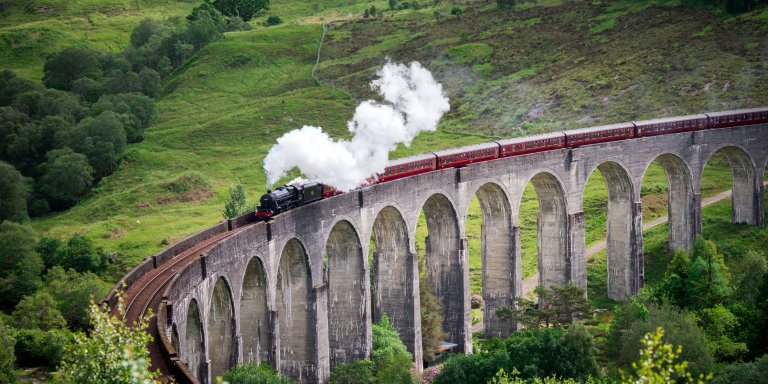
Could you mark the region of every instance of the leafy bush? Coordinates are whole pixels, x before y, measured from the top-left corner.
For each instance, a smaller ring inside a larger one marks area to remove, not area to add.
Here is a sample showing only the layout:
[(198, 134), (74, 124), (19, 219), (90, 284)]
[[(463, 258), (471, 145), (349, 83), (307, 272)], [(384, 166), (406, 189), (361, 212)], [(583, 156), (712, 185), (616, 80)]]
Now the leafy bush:
[(290, 384), (292, 381), (276, 372), (273, 368), (265, 364), (248, 363), (248, 364), (239, 365), (223, 374), (223, 380), (231, 384)]
[(61, 361), (66, 347), (73, 341), (73, 337), (71, 333), (65, 329), (59, 330), (44, 331), (37, 329), (24, 329), (16, 331), (16, 341), (15, 352), (18, 364), (25, 367), (34, 367), (41, 366), (52, 369), (58, 366)]
[(41, 290), (32, 295), (25, 296), (19, 303), (14, 310), (12, 316), (14, 326), (18, 329), (35, 329), (45, 331), (64, 328), (66, 326), (66, 322), (58, 308), (55, 300), (48, 292)]
[(265, 24), (267, 26), (271, 26), (278, 25), (282, 23), (282, 21), (280, 17), (276, 15), (271, 15), (266, 19)]
[(37, 290), (41, 283), (40, 275), (44, 267), (41, 258), (35, 251), (35, 235), (31, 227), (6, 221), (0, 223), (0, 303), (12, 306), (16, 305), (24, 296), (32, 294)]
[(374, 378), (374, 369), (375, 367), (372, 361), (367, 359), (365, 360), (359, 360), (338, 365), (332, 371), (330, 377), (330, 384), (368, 384), (375, 383)]
[(66, 320), (69, 328), (85, 330), (90, 323), (89, 310), (90, 301), (104, 297), (109, 289), (109, 285), (90, 272), (80, 273), (72, 269), (66, 270), (59, 266), (55, 266), (48, 271), (44, 279), (45, 289), (56, 299), (59, 309)]
[(375, 379), (377, 383), (409, 384), (414, 380), (410, 371), (412, 364), (412, 357), (400, 339), (398, 334), (390, 322), (386, 315), (382, 315), (380, 323), (372, 325), (373, 352), (371, 358), (375, 367)]
[(0, 382), (5, 383), (15, 383), (18, 381), (15, 373), (15, 360), (16, 360), (14, 351), (16, 342), (11, 328), (0, 321)]
[(548, 328), (517, 332), (504, 340), (495, 339), (482, 345), (483, 352), (476, 355), (465, 355), (453, 357), (446, 362), (441, 372), (435, 379), (434, 383), (488, 383), (502, 368), (508, 372), (518, 372), (521, 378), (526, 379), (553, 375), (559, 377), (582, 380), (598, 374), (593, 338), (583, 326), (572, 326), (565, 330)]

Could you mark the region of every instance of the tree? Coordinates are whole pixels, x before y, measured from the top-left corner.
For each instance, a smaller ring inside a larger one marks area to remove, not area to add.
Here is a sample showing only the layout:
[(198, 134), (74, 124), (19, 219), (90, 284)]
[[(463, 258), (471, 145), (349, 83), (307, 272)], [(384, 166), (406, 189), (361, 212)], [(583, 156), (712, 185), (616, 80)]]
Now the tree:
[(91, 239), (81, 236), (74, 236), (56, 250), (56, 259), (64, 269), (73, 269), (78, 272), (98, 272), (106, 269), (108, 256), (101, 248), (95, 246)]
[(694, 260), (690, 268), (687, 281), (688, 297), (692, 306), (699, 308), (705, 308), (714, 306), (720, 303), (724, 303), (732, 293), (729, 280), (729, 274), (722, 255), (718, 253), (715, 244), (712, 242), (701, 238), (697, 238), (692, 247), (691, 253)]
[(269, 0), (213, 0), (213, 6), (225, 16), (240, 16), (244, 21), (248, 21), (258, 14), (269, 9)]
[(566, 324), (570, 324), (575, 320), (588, 317), (592, 310), (591, 304), (585, 296), (583, 288), (569, 284), (564, 286), (552, 286), (548, 288), (539, 285), (534, 291), (538, 298), (538, 302), (522, 297), (517, 299), (515, 308), (501, 307), (497, 309), (496, 314), (500, 319), (522, 323), (526, 328), (551, 327), (561, 327)]
[(369, 8), (369, 12), (370, 16), (375, 17), (377, 16), (377, 12), (378, 12), (377, 8), (373, 5)]
[(747, 348), (746, 343), (733, 341), (735, 330), (739, 321), (735, 315), (722, 305), (718, 305), (712, 308), (707, 308), (699, 312), (701, 329), (703, 329), (709, 341), (709, 345), (715, 356), (718, 361), (727, 361), (731, 362), (740, 360), (747, 352)]
[(735, 277), (735, 289), (734, 296), (753, 307), (759, 297), (759, 286), (768, 270), (768, 264), (766, 261), (765, 256), (750, 249), (746, 254), (743, 259), (739, 273)]
[(12, 317), (16, 329), (38, 329), (45, 331), (56, 329), (61, 329), (66, 327), (66, 322), (58, 308), (55, 300), (48, 292), (41, 290), (32, 295), (26, 296), (21, 300), (12, 313)]
[(714, 384), (728, 384), (732, 383), (749, 384), (764, 384), (768, 375), (768, 355), (764, 355), (753, 362), (749, 362), (738, 364), (733, 364), (725, 366), (723, 370), (719, 372), (712, 382)]
[(0, 160), (0, 196), (4, 196), (0, 201), (0, 221), (8, 220), (18, 222), (26, 221), (29, 217), (27, 211), (27, 198), (29, 197), (30, 189), (28, 184), (29, 180), (21, 175), (12, 165)]
[(636, 315), (641, 316), (617, 322), (612, 322), (608, 337), (615, 345), (609, 350), (618, 364), (628, 368), (635, 359), (635, 352), (641, 348), (640, 341), (645, 334), (654, 332), (659, 327), (663, 327), (665, 331), (664, 341), (668, 343), (685, 346), (680, 357), (688, 362), (690, 370), (694, 375), (710, 372), (715, 361), (709, 348), (707, 339), (698, 326), (696, 316), (690, 313), (668, 305), (658, 305), (650, 303), (645, 305), (648, 313), (643, 317), (643, 311), (631, 311), (622, 316), (630, 317)]
[(93, 169), (84, 155), (75, 152), (68, 148), (49, 151), (48, 160), (44, 165), (45, 172), (38, 182), (38, 187), (42, 195), (46, 197), (52, 207), (61, 208), (67, 208), (77, 203), (89, 190), (93, 181)]
[(30, 91), (41, 90), (41, 86), (30, 80), (19, 77), (13, 72), (9, 70), (3, 70), (0, 74), (0, 107), (9, 106), (18, 95)]
[(516, 1), (514, 0), (496, 0), (497, 6), (500, 9), (512, 9), (516, 6)]
[(65, 349), (72, 341), (72, 333), (65, 329), (58, 329), (47, 331), (43, 331), (39, 329), (21, 329), (16, 332), (15, 338), (17, 342), (15, 348), (15, 353), (18, 365), (28, 367), (34, 367), (43, 366), (53, 370), (60, 364)]
[(246, 211), (246, 198), (244, 189), (240, 183), (229, 186), (229, 196), (227, 200), (224, 205), (224, 209), (222, 213), (225, 219), (230, 219), (236, 217), (242, 213)]
[(388, 3), (389, 8), (392, 10), (396, 10), (398, 5), (398, 0), (389, 0)]
[(390, 322), (386, 315), (382, 315), (381, 322), (372, 326), (373, 351), (371, 358), (375, 367), (375, 378), (377, 383), (409, 384), (413, 381), (410, 371), (412, 364), (412, 357), (400, 339), (398, 334)]
[(40, 275), (43, 268), (43, 263), (40, 257), (35, 251), (35, 235), (32, 229), (28, 226), (5, 221), (0, 224), (0, 303), (14, 305), (20, 301), (22, 297), (32, 294), (37, 290), (41, 283)]
[(59, 266), (53, 266), (44, 277), (44, 288), (53, 296), (58, 304), (58, 308), (66, 320), (69, 328), (74, 329), (85, 330), (89, 324), (89, 305), (91, 301), (104, 297), (109, 289), (109, 285), (101, 280), (98, 276), (90, 272), (80, 273), (72, 269), (66, 270)]
[(44, 75), (43, 82), (46, 87), (69, 91), (74, 81), (83, 77), (88, 77), (93, 79), (97, 79), (101, 78), (100, 58), (97, 52), (91, 49), (70, 47), (51, 55), (46, 61), (44, 68)]
[(146, 18), (141, 21), (138, 26), (134, 27), (131, 33), (130, 40), (132, 47), (138, 48), (144, 46), (153, 37), (161, 34), (165, 28), (165, 26), (163, 22), (150, 18)]
[(16, 341), (13, 335), (13, 329), (0, 321), (0, 382), (5, 383), (16, 383), (18, 380), (15, 374), (15, 356), (14, 352)]
[(455, 16), (457, 17), (455, 18), (460, 18), (460, 17), (463, 12), (463, 10), (459, 7), (453, 7), (451, 10), (451, 14)]
[(688, 363), (685, 361), (679, 362), (682, 352), (682, 347), (678, 345), (676, 349), (671, 344), (663, 342), (664, 330), (659, 326), (654, 334), (650, 333), (645, 334), (641, 342), (643, 347), (640, 351), (640, 357), (638, 361), (632, 364), (633, 371), (633, 375), (624, 377), (624, 382), (635, 384), (692, 383), (703, 384), (708, 382), (711, 378), (711, 373), (707, 376), (699, 375), (698, 379), (694, 379), (688, 368)]
[(119, 297), (117, 307), (117, 315), (111, 315), (108, 309), (101, 310), (94, 302), (90, 306), (89, 312), (91, 319), (92, 330), (89, 335), (81, 333), (75, 334), (74, 343), (66, 348), (60, 368), (62, 378), (67, 382), (88, 383), (159, 383), (158, 372), (153, 372), (149, 370), (150, 365), (149, 356), (146, 346), (152, 339), (147, 332), (148, 327), (145, 318), (140, 319), (138, 323), (132, 324), (126, 324), (122, 319), (125, 313), (124, 308), (123, 297)]
[(143, 94), (150, 97), (157, 97), (161, 89), (161, 79), (159, 74), (154, 70), (150, 68), (146, 67), (139, 73), (140, 89)]
[(433, 294), (431, 282), (424, 275), (420, 279), (420, 306), (421, 318), (422, 340), (422, 347), (423, 359), (427, 361), (432, 361), (436, 356), (441, 342), (445, 339), (446, 335), (442, 328), (443, 318), (443, 306), (439, 298)]

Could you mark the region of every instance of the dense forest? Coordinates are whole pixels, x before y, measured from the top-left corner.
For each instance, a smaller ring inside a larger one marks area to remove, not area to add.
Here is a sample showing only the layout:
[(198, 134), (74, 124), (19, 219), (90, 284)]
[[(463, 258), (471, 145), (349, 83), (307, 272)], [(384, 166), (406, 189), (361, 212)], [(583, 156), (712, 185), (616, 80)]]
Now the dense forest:
[[(0, 227), (0, 383), (26, 379), (77, 381), (89, 374), (87, 351), (115, 331), (140, 355), (147, 334), (121, 325), (94, 306), (114, 282), (146, 256), (226, 216), (243, 212), (266, 187), (261, 162), (277, 136), (305, 124), (322, 125), (335, 137), (345, 137), (350, 111), (357, 102), (373, 96), (367, 84), (377, 68), (388, 59), (422, 62), (446, 88), (452, 108), (435, 131), (394, 152), (398, 156), (550, 130), (768, 104), (765, 57), (768, 51), (768, 3), (762, 0), (602, 1), (420, 0), (356, 1), (225, 0), (164, 2), (95, 0), (73, 1), (4, 1), (0, 13)], [(724, 200), (704, 210), (703, 234), (690, 250), (667, 251), (665, 224), (646, 232), (646, 287), (624, 304), (605, 298), (605, 253), (590, 256), (588, 301), (579, 287), (541, 287), (495, 315), (526, 327), (505, 340), (486, 340), (477, 332), (472, 356), (440, 353), (442, 305), (423, 278), (421, 284), (423, 343), (426, 368), (422, 374), (412, 370), (411, 358), (386, 318), (374, 326), (372, 358), (333, 368), (331, 383), (433, 382), (438, 383), (577, 383), (702, 381), (760, 383), (768, 376), (768, 259), (763, 246), (768, 239), (766, 229), (730, 224), (730, 204)], [(605, 183), (597, 171), (584, 193), (588, 244), (605, 238)], [(535, 274), (537, 196), (529, 185), (521, 209), (525, 276)], [(666, 215), (667, 177), (658, 165), (651, 165), (643, 184), (643, 208), (649, 219)], [(482, 291), (480, 207), (475, 201), (467, 217), (472, 293)], [(721, 157), (707, 165), (701, 193), (712, 195), (730, 188), (730, 167)], [(223, 375), (228, 382), (291, 382), (268, 367), (245, 365)], [(125, 368), (150, 381), (145, 360), (128, 359), (116, 350), (103, 351), (117, 362), (103, 377), (117, 377)], [(417, 228), (417, 251), (423, 253), (424, 219)], [(482, 299), (473, 296), (473, 316), (482, 316)]]

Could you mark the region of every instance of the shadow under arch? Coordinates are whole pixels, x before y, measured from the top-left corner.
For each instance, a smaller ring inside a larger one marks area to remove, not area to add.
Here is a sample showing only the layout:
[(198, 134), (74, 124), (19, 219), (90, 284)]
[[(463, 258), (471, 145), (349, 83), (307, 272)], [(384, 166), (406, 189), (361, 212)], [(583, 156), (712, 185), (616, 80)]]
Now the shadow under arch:
[(407, 225), (399, 210), (391, 206), (386, 206), (378, 212), (373, 225), (372, 235), (375, 245), (373, 252), (373, 264), (372, 282), (373, 294), (372, 301), (374, 322), (379, 322), (385, 313), (393, 326), (398, 332), (403, 343), (414, 356), (415, 361), (420, 362), (421, 350), (421, 335), (416, 333), (416, 322), (420, 315), (416, 311), (418, 299), (418, 292), (414, 292), (414, 280), (418, 280), (418, 274), (416, 256), (410, 249)]
[[(608, 197), (606, 204), (606, 243), (607, 265), (607, 296), (613, 300), (623, 300), (638, 291), (640, 287), (639, 277), (641, 273), (641, 267), (639, 258), (634, 250), (635, 236), (642, 236), (642, 232), (634, 233), (634, 220), (638, 209), (633, 209), (634, 201), (634, 187), (631, 177), (625, 167), (615, 161), (608, 161), (600, 164), (592, 172), (590, 178), (595, 176), (595, 170), (599, 171), (605, 181)], [(582, 189), (582, 197), (583, 199), (587, 183)]]
[(568, 256), (568, 220), (565, 193), (561, 183), (553, 174), (546, 172), (541, 172), (530, 178), (530, 183), (534, 186), (539, 202), (539, 210), (537, 222), (537, 237), (539, 280), (539, 284), (548, 287), (554, 285), (564, 285), (570, 283), (571, 268)]
[(208, 357), (210, 361), (210, 374), (212, 378), (219, 376), (236, 365), (237, 359), (237, 354), (235, 340), (235, 330), (234, 305), (229, 285), (223, 277), (218, 277), (215, 284), (212, 294), (207, 324), (208, 336)]
[(262, 260), (258, 257), (252, 257), (247, 266), (243, 279), (240, 306), (240, 327), (243, 363), (274, 363), (271, 358), (272, 345), (268, 303), (268, 286), (266, 272)]
[[(696, 210), (695, 206), (701, 202), (695, 202), (692, 181), (692, 175), (689, 165), (676, 154), (664, 153), (654, 159), (663, 169), (668, 179), (668, 249), (673, 252), (679, 248), (688, 249), (693, 242), (697, 231), (698, 219), (694, 217)], [(643, 179), (648, 168), (646, 165)]]
[(307, 254), (304, 247), (296, 238), (289, 240), (285, 245), (281, 254), (278, 271), (276, 304), (278, 313), (280, 371), (296, 380), (314, 377), (317, 367), (317, 356), (315, 347), (317, 343), (315, 293), (312, 286)]
[[(742, 148), (735, 146), (725, 146), (711, 153), (709, 157), (704, 164), (702, 170), (705, 169), (715, 155), (721, 155), (725, 157), (730, 167), (732, 176), (732, 189), (731, 202), (732, 223), (743, 223), (755, 225), (758, 220), (757, 213), (757, 206), (758, 186), (756, 180), (755, 167), (754, 163), (748, 154)], [(701, 171), (701, 175), (700, 186), (703, 181), (705, 172)]]
[(366, 283), (362, 249), (359, 237), (355, 229), (349, 221), (341, 220), (334, 225), (326, 242), (325, 253), (327, 258), (326, 279), (328, 286), (328, 305), (329, 343), (331, 368), (342, 363), (367, 357), (367, 345), (368, 333), (366, 327), (366, 292), (367, 288)]
[(462, 261), (462, 240), (456, 211), (451, 201), (444, 195), (440, 193), (435, 193), (428, 198), (422, 208), (426, 221), (428, 234), (425, 240), (426, 250), (425, 260), (426, 276), (432, 287), (433, 293), (442, 300), (443, 310), (443, 328), (449, 342), (457, 344), (456, 352), (464, 352), (471, 348), (471, 339), (468, 326), (469, 312), (469, 287), (465, 274), (468, 278), (468, 265)]
[(208, 378), (207, 372), (204, 372), (206, 358), (205, 353), (205, 336), (201, 316), (198, 304), (196, 300), (192, 299), (189, 304), (187, 312), (185, 339), (185, 348), (183, 352), (183, 356), (187, 363), (189, 369), (195, 376), (199, 380), (203, 383), (206, 383)]
[(521, 294), (522, 277), (521, 262), (519, 255), (519, 228), (513, 226), (511, 208), (508, 197), (500, 186), (492, 181), (481, 186), (475, 193), (481, 208), (483, 223), (481, 230), (482, 282), (484, 309), (484, 329), (486, 337), (508, 337), (516, 328), (514, 322), (499, 319), (495, 314), (496, 309), (503, 307), (514, 307), (516, 298)]

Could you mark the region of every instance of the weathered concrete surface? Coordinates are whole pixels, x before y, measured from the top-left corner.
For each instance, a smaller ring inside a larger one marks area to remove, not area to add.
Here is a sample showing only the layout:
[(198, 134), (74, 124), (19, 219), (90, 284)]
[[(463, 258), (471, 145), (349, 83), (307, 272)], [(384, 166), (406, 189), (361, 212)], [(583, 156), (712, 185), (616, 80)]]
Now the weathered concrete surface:
[[(585, 229), (582, 208), (583, 189), (590, 175), (599, 167), (608, 184), (609, 296), (620, 299), (638, 291), (643, 277), (640, 183), (649, 164), (656, 159), (664, 167), (670, 182), (669, 248), (687, 247), (701, 230), (701, 174), (712, 153), (723, 151), (734, 171), (734, 221), (763, 225), (763, 173), (768, 157), (767, 126), (750, 126), (643, 138), (495, 160), (462, 168), (443, 170), (385, 183), (335, 197), (282, 214), (270, 223), (251, 226), (221, 242), (180, 273), (169, 293), (171, 329), (177, 329), (179, 355), (205, 383), (230, 359), (212, 356), (220, 344), (234, 346), (237, 361), (268, 361), (281, 371), (305, 382), (326, 382), (332, 364), (371, 354), (370, 325), (386, 312), (419, 365), (421, 360), (421, 340), (418, 273), (414, 239), (419, 213), (424, 209), (429, 231), (428, 274), (447, 309), (444, 326), (461, 350), (471, 352), (468, 266), (465, 235), (466, 215), (471, 198), (477, 194), (483, 208), (484, 294), (489, 314), (499, 305), (508, 305), (521, 293), (519, 207), (526, 184), (533, 183), (540, 200), (539, 240), (541, 279), (546, 284), (571, 283), (586, 287)], [(511, 325), (493, 322), (486, 314), (488, 335), (505, 335), (514, 330)], [(228, 290), (230, 305), (216, 292), (220, 280)], [(368, 260), (370, 238), (375, 243), (371, 266)], [(255, 258), (262, 268), (248, 267)]]

